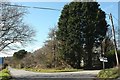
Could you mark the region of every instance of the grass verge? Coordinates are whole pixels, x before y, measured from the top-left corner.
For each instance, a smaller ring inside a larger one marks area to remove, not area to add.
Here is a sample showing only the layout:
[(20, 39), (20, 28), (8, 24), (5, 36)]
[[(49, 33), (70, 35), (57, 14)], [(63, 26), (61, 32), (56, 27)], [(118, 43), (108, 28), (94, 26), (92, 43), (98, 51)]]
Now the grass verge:
[(42, 72), (49, 73), (62, 72), (74, 72), (81, 71), (81, 69), (60, 69), (62, 70), (56, 69), (38, 69), (26, 68), (28, 69), (24, 69), (24, 70), (37, 72)]
[(7, 69), (8, 68), (4, 69), (1, 71), (0, 72), (0, 80), (9, 80), (11, 77), (9, 70)]
[(119, 77), (120, 75), (120, 69), (116, 68), (109, 68), (111, 69), (106, 69), (99, 72), (97, 76), (99, 78), (103, 80), (115, 79)]

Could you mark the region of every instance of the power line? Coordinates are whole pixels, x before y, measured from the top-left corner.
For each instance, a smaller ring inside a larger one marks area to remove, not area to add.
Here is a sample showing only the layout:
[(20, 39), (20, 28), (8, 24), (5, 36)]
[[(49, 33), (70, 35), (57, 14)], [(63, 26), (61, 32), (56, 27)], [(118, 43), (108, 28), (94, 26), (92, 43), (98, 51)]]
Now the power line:
[[(119, 22), (120, 22), (120, 20), (116, 18), (116, 17), (112, 15), (115, 20)], [(105, 14), (108, 15), (109, 17), (109, 14)]]
[(33, 7), (27, 6), (15, 5), (8, 4), (4, 4), (4, 5), (11, 6), (21, 7), (25, 8), (29, 8), (40, 9), (52, 10), (56, 11), (60, 11), (60, 9), (49, 8), (43, 7)]
[(117, 20), (119, 22), (120, 22), (119, 18), (118, 20), (114, 15), (113, 18)]

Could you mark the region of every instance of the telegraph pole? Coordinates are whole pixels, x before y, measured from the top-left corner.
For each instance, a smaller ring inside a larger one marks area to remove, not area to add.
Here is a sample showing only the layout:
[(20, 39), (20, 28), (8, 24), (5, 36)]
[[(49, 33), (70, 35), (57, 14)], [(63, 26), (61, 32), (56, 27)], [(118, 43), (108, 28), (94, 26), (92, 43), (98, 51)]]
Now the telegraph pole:
[(118, 68), (119, 64), (118, 55), (117, 51), (117, 47), (115, 34), (115, 30), (113, 22), (112, 14), (110, 12), (110, 16), (109, 16), (112, 26), (112, 32), (114, 43), (115, 53), (117, 65), (116, 65)]

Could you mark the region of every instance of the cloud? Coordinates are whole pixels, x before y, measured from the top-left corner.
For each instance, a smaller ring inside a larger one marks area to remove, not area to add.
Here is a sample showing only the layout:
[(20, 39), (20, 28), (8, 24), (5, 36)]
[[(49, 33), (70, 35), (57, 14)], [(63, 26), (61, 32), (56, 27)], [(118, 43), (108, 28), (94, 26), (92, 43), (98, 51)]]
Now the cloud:
[[(9, 57), (13, 56), (14, 52), (18, 51), (21, 47), (21, 44), (20, 43), (17, 43), (9, 45), (10, 48), (6, 47), (4, 50), (0, 51), (0, 57)], [(19, 47), (18, 48), (18, 46), (19, 46)]]
[(8, 54), (5, 52), (0, 52), (0, 57), (9, 57), (13, 56), (13, 52), (12, 54)]

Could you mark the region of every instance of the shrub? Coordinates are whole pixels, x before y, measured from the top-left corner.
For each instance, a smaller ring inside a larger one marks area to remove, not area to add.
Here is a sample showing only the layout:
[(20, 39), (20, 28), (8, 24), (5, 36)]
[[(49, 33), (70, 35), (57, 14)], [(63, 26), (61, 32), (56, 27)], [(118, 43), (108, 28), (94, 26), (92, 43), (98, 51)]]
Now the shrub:
[(111, 69), (106, 69), (99, 72), (97, 76), (97, 77), (102, 79), (105, 80), (111, 78), (118, 78), (119, 76), (119, 69), (117, 68), (109, 68)]
[(3, 68), (2, 73), (9, 73), (9, 70), (5, 69), (4, 70)]
[[(115, 66), (116, 66), (116, 60), (115, 51), (113, 50), (110, 51), (105, 53), (105, 57), (107, 57), (108, 61), (105, 65), (106, 65), (106, 68), (111, 68)], [(118, 50), (118, 55), (119, 61), (120, 63), (120, 50)]]
[(0, 76), (1, 80), (9, 80), (11, 77), (10, 73), (8, 69), (4, 69), (0, 72)]

